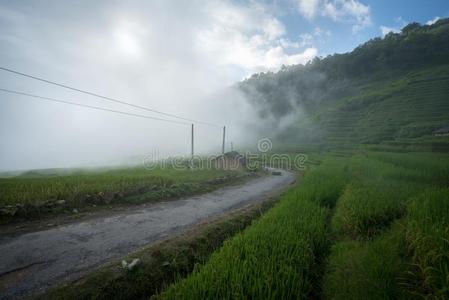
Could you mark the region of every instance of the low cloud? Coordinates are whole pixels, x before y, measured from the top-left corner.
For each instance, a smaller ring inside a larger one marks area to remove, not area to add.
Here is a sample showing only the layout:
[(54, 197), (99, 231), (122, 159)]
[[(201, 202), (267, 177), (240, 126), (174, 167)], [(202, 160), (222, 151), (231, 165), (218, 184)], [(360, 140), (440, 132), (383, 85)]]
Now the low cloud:
[(394, 33), (398, 33), (402, 31), (398, 28), (389, 27), (385, 26), (381, 26), (379, 27), (382, 35), (382, 37), (386, 36), (387, 34), (392, 32)]
[(233, 65), (244, 69), (247, 74), (263, 71), (276, 70), (283, 65), (306, 63), (317, 55), (317, 49), (312, 47), (305, 49), (298, 53), (298, 49), (301, 45), (295, 41), (290, 41), (286, 36), (286, 31), (284, 26), (277, 18), (272, 15), (262, 6), (255, 4), (237, 7), (226, 2), (219, 2), (207, 6), (210, 15), (209, 26), (200, 30), (195, 41), (198, 51), (203, 53), (206, 58), (222, 65)]
[(432, 19), (426, 22), (426, 25), (432, 25), (434, 24), (441, 19), (441, 18), (437, 16)]

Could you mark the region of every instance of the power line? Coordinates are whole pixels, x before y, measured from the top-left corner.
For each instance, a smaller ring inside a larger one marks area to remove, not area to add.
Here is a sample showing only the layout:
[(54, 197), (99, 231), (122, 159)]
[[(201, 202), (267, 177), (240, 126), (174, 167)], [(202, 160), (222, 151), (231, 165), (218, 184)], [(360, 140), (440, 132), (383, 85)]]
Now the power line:
[(180, 119), (187, 121), (196, 123), (206, 125), (217, 127), (221, 127), (223, 126), (212, 123), (200, 121), (183, 117), (173, 114), (167, 113), (146, 107), (134, 104), (120, 100), (104, 96), (98, 94), (59, 83), (42, 78), (34, 76), (0, 66), (0, 70), (1, 70), (19, 75), (50, 84), (82, 93), (92, 96), (96, 97), (112, 102), (118, 103), (129, 106), (164, 115), (170, 117)]
[(149, 116), (131, 113), (105, 108), (94, 106), (79, 103), (63, 100), (47, 97), (37, 95), (24, 92), (17, 91), (6, 89), (0, 88), (0, 91), (8, 93), (14, 94), (31, 97), (37, 99), (72, 105), (87, 108), (104, 111), (111, 112), (124, 115), (132, 116), (142, 118), (155, 120), (173, 123), (185, 125), (190, 125), (190, 123), (179, 121), (165, 119)]

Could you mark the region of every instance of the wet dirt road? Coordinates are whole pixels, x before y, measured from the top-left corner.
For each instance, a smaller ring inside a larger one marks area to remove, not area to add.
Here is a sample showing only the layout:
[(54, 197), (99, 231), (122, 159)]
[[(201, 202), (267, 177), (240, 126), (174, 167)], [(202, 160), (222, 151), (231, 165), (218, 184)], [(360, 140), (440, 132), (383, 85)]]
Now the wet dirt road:
[(174, 201), (157, 203), (150, 205), (137, 207), (115, 215), (65, 225), (42, 231), (27, 233), (12, 237), (4, 237), (0, 239), (0, 299), (18, 299), (42, 292), (59, 282), (65, 280), (75, 279), (85, 272), (103, 263), (120, 257), (163, 238), (171, 234), (179, 232), (188, 227), (205, 219), (217, 216), (234, 209), (243, 207), (249, 204), (266, 199), (267, 195), (275, 191), (283, 189), (295, 180), (294, 174), (282, 171), (282, 176), (268, 176), (255, 179), (243, 185), (226, 187), (207, 194)]

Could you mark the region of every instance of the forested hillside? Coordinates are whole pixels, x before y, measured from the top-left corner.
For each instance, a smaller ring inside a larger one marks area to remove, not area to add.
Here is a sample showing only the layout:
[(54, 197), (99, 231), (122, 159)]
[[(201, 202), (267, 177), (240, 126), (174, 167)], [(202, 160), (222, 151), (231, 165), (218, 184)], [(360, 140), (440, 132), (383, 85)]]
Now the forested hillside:
[(317, 145), (321, 147), (341, 145), (391, 143), (407, 145), (412, 143), (436, 149), (444, 149), (448, 139), (444, 137), (437, 138), (432, 136), (433, 131), (449, 124), (449, 19), (443, 19), (432, 25), (409, 24), (399, 33), (390, 33), (383, 38), (376, 38), (358, 47), (350, 53), (333, 55), (325, 58), (317, 58), (312, 62), (304, 66), (300, 65), (282, 68), (278, 73), (259, 73), (240, 83), (239, 87), (264, 119), (272, 120), (274, 128), (288, 120), (288, 127), (272, 131), (272, 137), (285, 145), (288, 138), (290, 144), (300, 144)]

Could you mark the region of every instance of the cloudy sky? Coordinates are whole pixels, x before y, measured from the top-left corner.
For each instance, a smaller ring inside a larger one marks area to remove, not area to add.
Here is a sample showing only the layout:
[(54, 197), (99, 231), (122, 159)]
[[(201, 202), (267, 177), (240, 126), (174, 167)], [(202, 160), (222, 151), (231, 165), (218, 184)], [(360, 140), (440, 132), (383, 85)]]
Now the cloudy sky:
[[(400, 30), (407, 22), (416, 21), (425, 23), (449, 16), (449, 3), (445, 0), (412, 1), (408, 0), (305, 0), (231, 1), (160, 0), (152, 1), (5, 1), (0, 1), (0, 66), (140, 105), (197, 120), (202, 120), (229, 127), (228, 144), (242, 145), (247, 141), (251, 125), (258, 121), (240, 95), (223, 89), (255, 72), (276, 71), (281, 65), (302, 64), (318, 56), (349, 51), (359, 44), (373, 37)], [(189, 126), (128, 117), (55, 103), (49, 103), (26, 97), (0, 92), (0, 170), (120, 163), (130, 157), (158, 151), (167, 155), (188, 154), (190, 147)], [(104, 101), (99, 99), (0, 71), (0, 87), (90, 105), (159, 117), (163, 116)], [(221, 128), (198, 125), (196, 129), (196, 150), (201, 153), (220, 151)]]

